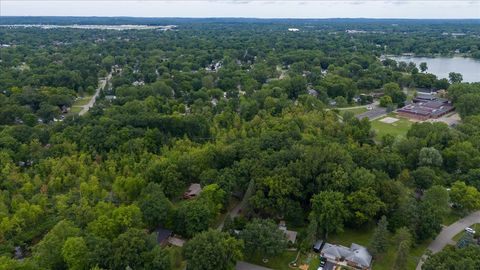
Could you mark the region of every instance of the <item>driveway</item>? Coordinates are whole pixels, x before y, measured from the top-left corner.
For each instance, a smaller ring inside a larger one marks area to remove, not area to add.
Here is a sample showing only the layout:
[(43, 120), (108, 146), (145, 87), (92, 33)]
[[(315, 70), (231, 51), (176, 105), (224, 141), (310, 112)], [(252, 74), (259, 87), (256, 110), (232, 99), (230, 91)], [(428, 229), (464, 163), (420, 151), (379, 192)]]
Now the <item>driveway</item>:
[[(436, 253), (442, 250), (446, 245), (451, 244), (455, 244), (452, 238), (456, 235), (461, 232), (467, 227), (471, 226), (476, 223), (480, 223), (480, 211), (472, 213), (467, 216), (448, 226), (444, 227), (440, 233), (430, 244), (428, 248), (432, 253)], [(417, 265), (416, 270), (421, 270), (423, 262), (427, 257), (423, 254), (422, 258)]]
[(256, 265), (241, 261), (238, 261), (235, 267), (236, 270), (274, 270), (269, 268), (268, 268), (257, 265)]
[(322, 268), (325, 270), (333, 270), (335, 266), (335, 264), (331, 262), (328, 261), (324, 264), (326, 265)]

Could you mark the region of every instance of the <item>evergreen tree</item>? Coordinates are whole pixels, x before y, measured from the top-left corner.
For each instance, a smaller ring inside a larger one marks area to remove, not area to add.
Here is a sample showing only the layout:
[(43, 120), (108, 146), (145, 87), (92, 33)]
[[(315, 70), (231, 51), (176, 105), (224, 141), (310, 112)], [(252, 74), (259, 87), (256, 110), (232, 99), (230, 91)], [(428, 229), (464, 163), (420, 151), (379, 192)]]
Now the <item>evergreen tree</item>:
[(387, 230), (388, 223), (387, 219), (384, 215), (382, 217), (379, 222), (378, 221), (377, 227), (374, 232), (370, 243), (370, 251), (375, 258), (377, 256), (384, 253), (387, 250), (388, 246), (388, 228)]

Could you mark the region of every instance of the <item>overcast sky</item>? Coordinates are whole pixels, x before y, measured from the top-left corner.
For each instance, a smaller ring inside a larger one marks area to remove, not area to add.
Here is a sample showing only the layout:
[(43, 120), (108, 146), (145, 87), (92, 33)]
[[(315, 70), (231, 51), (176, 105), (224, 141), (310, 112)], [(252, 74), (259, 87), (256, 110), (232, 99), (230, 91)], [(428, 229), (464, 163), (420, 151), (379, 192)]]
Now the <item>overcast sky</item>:
[(269, 18), (385, 18), (480, 18), (480, 0), (458, 1), (426, 0), (357, 0), (353, 1), (307, 0), (300, 1), (292, 0), (214, 0), (206, 1), (202, 0), (180, 1), (172, 0), (168, 1), (142, 0), (133, 1), (125, 0), (98, 1), (94, 0), (60, 0), (54, 1), (32, 0), (0, 0), (0, 16), (122, 16), (145, 17), (246, 17)]

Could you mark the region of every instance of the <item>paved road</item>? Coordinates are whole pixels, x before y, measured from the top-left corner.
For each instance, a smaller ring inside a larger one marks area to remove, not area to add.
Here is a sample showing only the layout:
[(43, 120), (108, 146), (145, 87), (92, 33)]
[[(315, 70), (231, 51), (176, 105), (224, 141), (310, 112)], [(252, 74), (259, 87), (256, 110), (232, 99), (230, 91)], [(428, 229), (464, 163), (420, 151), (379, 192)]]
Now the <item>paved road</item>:
[(98, 96), (100, 92), (106, 85), (109, 80), (110, 82), (112, 75), (110, 72), (107, 77), (99, 80), (99, 85), (97, 88), (95, 93), (87, 104), (82, 106), (82, 109), (79, 113), (80, 117), (81, 116), (88, 112), (90, 108), (94, 105)]
[[(446, 245), (450, 244), (454, 244), (452, 238), (456, 235), (462, 231), (467, 227), (471, 226), (476, 223), (480, 223), (480, 210), (467, 216), (448, 226), (444, 227), (440, 233), (435, 239), (435, 240), (431, 242), (428, 248), (432, 253), (436, 253), (442, 250)], [(421, 270), (423, 263), (424, 259), (426, 259), (426, 255), (423, 255), (416, 268), (416, 270)]]

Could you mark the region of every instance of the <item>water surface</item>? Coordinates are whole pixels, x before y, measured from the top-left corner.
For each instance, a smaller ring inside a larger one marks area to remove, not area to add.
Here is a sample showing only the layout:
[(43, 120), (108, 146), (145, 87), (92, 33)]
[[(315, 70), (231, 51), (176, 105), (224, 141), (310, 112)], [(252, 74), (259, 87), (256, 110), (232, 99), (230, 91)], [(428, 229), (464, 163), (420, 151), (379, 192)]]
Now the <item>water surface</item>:
[(451, 72), (455, 72), (463, 74), (463, 82), (480, 82), (480, 60), (470, 59), (472, 58), (454, 57), (439, 57), (431, 58), (425, 57), (403, 56), (388, 56), (386, 57), (394, 60), (398, 62), (403, 61), (408, 63), (411, 62), (415, 63), (418, 69), (421, 62), (426, 62), (428, 67), (427, 72), (434, 74), (439, 78), (448, 78), (448, 74)]

